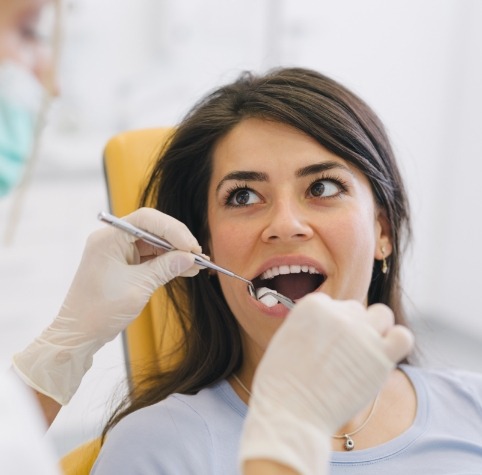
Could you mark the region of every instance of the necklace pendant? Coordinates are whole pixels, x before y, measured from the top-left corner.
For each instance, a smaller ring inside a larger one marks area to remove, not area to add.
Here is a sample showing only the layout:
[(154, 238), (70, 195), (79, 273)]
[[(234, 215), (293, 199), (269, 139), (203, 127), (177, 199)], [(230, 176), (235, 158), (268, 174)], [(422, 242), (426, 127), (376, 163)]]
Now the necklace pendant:
[(355, 445), (355, 444), (353, 440), (349, 435), (345, 434), (344, 435), (345, 441), (344, 446), (345, 450), (350, 451), (354, 449)]

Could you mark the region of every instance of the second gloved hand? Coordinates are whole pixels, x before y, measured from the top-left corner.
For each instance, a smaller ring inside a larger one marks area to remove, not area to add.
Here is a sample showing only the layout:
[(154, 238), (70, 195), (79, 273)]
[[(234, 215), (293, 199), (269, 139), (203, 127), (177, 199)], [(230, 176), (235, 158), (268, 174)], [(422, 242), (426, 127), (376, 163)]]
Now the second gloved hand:
[(195, 276), (200, 270), (194, 263), (195, 256), (189, 251), (200, 253), (201, 248), (186, 226), (173, 218), (153, 209), (142, 208), (124, 218), (132, 224), (164, 238), (181, 251), (165, 252), (139, 241), (134, 237), (120, 230), (106, 227), (93, 233), (88, 239), (80, 265), (58, 315), (49, 327), (22, 352), (15, 355), (13, 361), (14, 369), (28, 385), (62, 404), (66, 404), (76, 391), (85, 373), (91, 366), (94, 353), (107, 342), (115, 338), (141, 311), (155, 290), (177, 276)]
[(397, 362), (408, 354), (413, 344), (413, 335), (404, 327), (395, 325), (392, 311), (384, 305), (376, 304), (366, 308), (356, 301), (336, 301), (323, 294), (311, 294), (298, 302), (281, 327), (273, 337), (255, 373), (252, 395), (241, 444), (240, 457), (241, 466), (251, 460), (270, 460), (290, 468), (303, 475), (322, 474), (327, 473), (328, 458), (331, 449), (330, 438), (337, 430), (375, 397)]

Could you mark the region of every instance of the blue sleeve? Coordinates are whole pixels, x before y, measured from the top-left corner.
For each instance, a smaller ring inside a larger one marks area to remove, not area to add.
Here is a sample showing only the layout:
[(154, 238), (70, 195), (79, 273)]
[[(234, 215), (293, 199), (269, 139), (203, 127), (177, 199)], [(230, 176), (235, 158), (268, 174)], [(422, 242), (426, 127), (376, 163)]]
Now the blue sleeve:
[(202, 417), (181, 401), (170, 401), (170, 405), (156, 405), (138, 411), (129, 415), (119, 422), (110, 432), (90, 475), (180, 475), (198, 473), (214, 473), (216, 469), (212, 468), (212, 443), (209, 431)]

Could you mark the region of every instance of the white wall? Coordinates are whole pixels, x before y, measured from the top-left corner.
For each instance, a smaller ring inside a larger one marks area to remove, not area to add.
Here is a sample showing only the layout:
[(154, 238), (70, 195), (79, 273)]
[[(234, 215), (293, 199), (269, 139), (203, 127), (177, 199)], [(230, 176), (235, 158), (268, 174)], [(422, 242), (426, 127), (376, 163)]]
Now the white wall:
[[(242, 2), (231, 0), (77, 0), (69, 3), (62, 71), (63, 96), (53, 110), (35, 180), (25, 203), (14, 245), (1, 248), (0, 288), (2, 307), (6, 312), (3, 351), (7, 355), (23, 345), (45, 325), (57, 311), (78, 262), (86, 235), (99, 225), (95, 219), (97, 211), (107, 206), (101, 173), (100, 156), (106, 139), (119, 130), (176, 123), (193, 102), (213, 87), (230, 80), (244, 69), (264, 70), (275, 65), (297, 65), (315, 68), (345, 83), (372, 105), (387, 125), (408, 184), (413, 210), (415, 242), (404, 273), (414, 321), (435, 319), (460, 332), (482, 339), (482, 321), (478, 295), (482, 260), (481, 187), (477, 185), (482, 166), (479, 140), (482, 104), (482, 28), (482, 2), (475, 0), (336, 0), (246, 0)], [(109, 392), (123, 372), (118, 340), (101, 353), (75, 401), (63, 413), (51, 432), (63, 451), (67, 446), (65, 434), (72, 430), (72, 440), (87, 437), (99, 423)], [(0, 203), (0, 222), (5, 224), (12, 199)]]

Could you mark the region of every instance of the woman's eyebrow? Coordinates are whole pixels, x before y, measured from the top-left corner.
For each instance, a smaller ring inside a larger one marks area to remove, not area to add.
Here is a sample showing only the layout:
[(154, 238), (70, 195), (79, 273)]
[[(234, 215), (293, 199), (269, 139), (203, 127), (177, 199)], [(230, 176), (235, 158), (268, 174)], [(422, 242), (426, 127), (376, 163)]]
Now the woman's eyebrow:
[[(269, 181), (268, 173), (253, 171), (233, 171), (224, 176), (217, 185), (216, 192), (217, 193), (225, 182), (233, 180), (255, 182), (265, 182)], [(328, 161), (309, 165), (299, 169), (295, 173), (296, 177), (300, 178), (315, 174), (332, 169), (340, 169), (348, 172), (353, 175), (353, 172), (346, 166), (340, 163), (333, 161)]]
[(352, 170), (345, 165), (334, 161), (329, 161), (325, 162), (319, 163), (314, 164), (298, 169), (295, 174), (298, 178), (304, 177), (322, 172), (329, 170), (336, 169), (340, 169), (348, 172), (354, 176)]
[(262, 172), (250, 171), (234, 171), (229, 173), (222, 178), (218, 184), (216, 188), (216, 192), (218, 192), (222, 185), (227, 181), (233, 180), (246, 181), (252, 181), (265, 182), (269, 180), (267, 174)]

